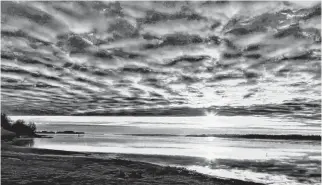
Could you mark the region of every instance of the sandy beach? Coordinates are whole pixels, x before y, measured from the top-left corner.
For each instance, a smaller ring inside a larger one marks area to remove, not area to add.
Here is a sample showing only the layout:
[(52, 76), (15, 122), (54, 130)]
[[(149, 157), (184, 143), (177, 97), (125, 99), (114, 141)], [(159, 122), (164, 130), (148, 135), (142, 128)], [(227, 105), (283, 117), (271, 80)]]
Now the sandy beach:
[(41, 149), (37, 149), (12, 146), (2, 142), (1, 155), (1, 183), (5, 185), (26, 184), (24, 185), (59, 184), (77, 185), (86, 184), (171, 184), (200, 184), (232, 185), (236, 184), (241, 185), (258, 185), (259, 183), (246, 182), (238, 180), (226, 179), (221, 179), (208, 176), (180, 168), (164, 167), (152, 164), (118, 159), (101, 159), (92, 157), (90, 153), (83, 153)]

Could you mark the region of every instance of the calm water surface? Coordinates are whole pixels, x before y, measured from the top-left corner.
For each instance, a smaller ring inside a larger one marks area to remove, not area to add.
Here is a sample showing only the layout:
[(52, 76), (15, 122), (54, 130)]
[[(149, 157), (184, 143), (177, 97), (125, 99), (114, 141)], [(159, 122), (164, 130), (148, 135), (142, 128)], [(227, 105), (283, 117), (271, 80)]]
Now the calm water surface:
[[(55, 134), (53, 138), (38, 138), (34, 140), (33, 147), (74, 151), (99, 152), (96, 157), (120, 157), (166, 165), (181, 166), (204, 173), (222, 177), (228, 177), (272, 184), (321, 184), (321, 142), (310, 140), (283, 140), (228, 138), (214, 137), (207, 136), (207, 134), (261, 134), (261, 135), (276, 134), (288, 135), (292, 134), (313, 135), (320, 135), (320, 123), (309, 123), (260, 117), (228, 117), (211, 115), (202, 117), (87, 117), (33, 116), (13, 117), (13, 119), (23, 119), (37, 122), (38, 130), (57, 131), (71, 130), (85, 132), (85, 135)], [(197, 135), (206, 134), (204, 137), (186, 137), (192, 134)]]

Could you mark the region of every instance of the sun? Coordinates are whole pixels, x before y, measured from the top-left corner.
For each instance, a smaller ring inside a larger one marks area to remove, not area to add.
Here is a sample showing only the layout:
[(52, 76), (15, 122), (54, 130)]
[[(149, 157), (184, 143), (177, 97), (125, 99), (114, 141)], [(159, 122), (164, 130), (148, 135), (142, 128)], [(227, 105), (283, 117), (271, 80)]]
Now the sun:
[(213, 117), (217, 116), (217, 113), (212, 111), (206, 111), (205, 114), (206, 117)]
[(213, 125), (214, 121), (217, 120), (218, 117), (216, 112), (210, 111), (206, 111), (204, 116), (203, 119), (204, 124), (211, 125)]

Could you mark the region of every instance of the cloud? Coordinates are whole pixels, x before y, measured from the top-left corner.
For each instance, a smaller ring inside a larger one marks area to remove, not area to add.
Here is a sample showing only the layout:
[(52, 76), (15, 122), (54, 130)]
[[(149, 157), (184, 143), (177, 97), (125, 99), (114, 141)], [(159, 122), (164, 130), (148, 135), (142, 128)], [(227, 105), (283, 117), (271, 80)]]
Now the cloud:
[[(1, 54), (2, 108), (16, 114), (97, 115), (200, 115), (205, 109), (213, 109), (224, 114), (245, 114), (297, 116), (304, 117), (310, 110), (316, 120), (320, 106), (310, 106), (310, 102), (320, 102), (321, 43), (321, 13), (320, 4), (310, 4), (275, 2), (127, 2), (2, 2)], [(284, 108), (296, 100), (296, 108)], [(302, 102), (305, 109), (298, 108)]]

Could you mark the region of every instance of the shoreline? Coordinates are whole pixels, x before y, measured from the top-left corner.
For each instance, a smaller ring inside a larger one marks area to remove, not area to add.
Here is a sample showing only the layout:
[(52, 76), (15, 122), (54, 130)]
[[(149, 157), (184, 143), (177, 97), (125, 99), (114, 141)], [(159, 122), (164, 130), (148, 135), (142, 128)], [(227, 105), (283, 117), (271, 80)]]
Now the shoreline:
[(164, 166), (149, 163), (123, 159), (116, 159), (112, 158), (104, 159), (92, 156), (97, 153), (78, 152), (22, 147), (13, 146), (9, 144), (2, 142), (1, 151), (1, 158), (2, 164), (1, 168), (2, 184), (17, 184), (23, 181), (27, 184), (78, 184), (128, 184), (132, 183), (137, 184), (196, 184), (241, 185), (261, 185), (261, 183), (249, 182), (240, 180), (219, 178), (203, 174), (183, 168)]

